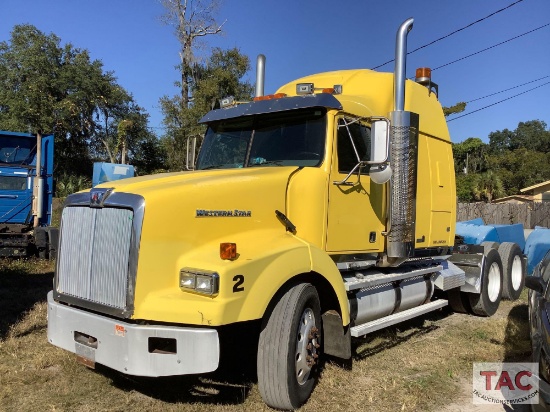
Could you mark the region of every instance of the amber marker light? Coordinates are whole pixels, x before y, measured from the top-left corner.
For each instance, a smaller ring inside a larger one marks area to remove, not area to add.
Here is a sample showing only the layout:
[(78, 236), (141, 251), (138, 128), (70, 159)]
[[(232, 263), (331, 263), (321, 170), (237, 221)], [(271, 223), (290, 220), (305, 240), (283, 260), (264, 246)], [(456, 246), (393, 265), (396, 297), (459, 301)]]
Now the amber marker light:
[(282, 98), (288, 96), (284, 93), (279, 93), (275, 94), (267, 95), (262, 96), (254, 97), (253, 101), (260, 101), (277, 99)]
[(220, 243), (220, 258), (226, 260), (231, 260), (236, 259), (237, 255), (237, 248), (236, 243)]
[(421, 67), (423, 68), (417, 68), (415, 74), (416, 80), (418, 83), (422, 84), (427, 81), (427, 82), (431, 81), (431, 69), (426, 67)]

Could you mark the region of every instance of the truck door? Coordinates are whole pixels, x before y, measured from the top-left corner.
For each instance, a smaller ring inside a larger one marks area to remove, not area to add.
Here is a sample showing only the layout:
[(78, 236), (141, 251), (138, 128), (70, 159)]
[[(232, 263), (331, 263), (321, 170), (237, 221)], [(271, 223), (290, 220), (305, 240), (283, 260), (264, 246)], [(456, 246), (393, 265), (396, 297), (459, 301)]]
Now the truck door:
[(342, 182), (353, 168), (362, 160), (368, 160), (370, 155), (370, 126), (358, 119), (341, 116), (336, 121), (335, 140), (329, 187), (329, 194), (327, 236), (326, 246), (327, 252), (340, 252), (359, 253), (383, 251), (385, 238), (381, 235), (385, 228), (386, 215), (385, 208), (386, 186), (372, 183), (368, 175), (368, 167), (361, 170), (360, 179), (356, 171), (344, 184), (337, 184), (333, 182)]

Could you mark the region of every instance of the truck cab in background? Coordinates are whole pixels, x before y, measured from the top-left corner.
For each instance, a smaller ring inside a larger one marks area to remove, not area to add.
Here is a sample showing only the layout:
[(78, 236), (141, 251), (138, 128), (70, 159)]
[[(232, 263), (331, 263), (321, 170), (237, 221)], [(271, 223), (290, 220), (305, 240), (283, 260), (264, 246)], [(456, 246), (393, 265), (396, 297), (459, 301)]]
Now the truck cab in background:
[(37, 254), (44, 258), (51, 258), (55, 257), (57, 245), (57, 229), (50, 227), (51, 221), (53, 190), (53, 171), (54, 135), (34, 135), (5, 131), (0, 131), (0, 256), (25, 256)]

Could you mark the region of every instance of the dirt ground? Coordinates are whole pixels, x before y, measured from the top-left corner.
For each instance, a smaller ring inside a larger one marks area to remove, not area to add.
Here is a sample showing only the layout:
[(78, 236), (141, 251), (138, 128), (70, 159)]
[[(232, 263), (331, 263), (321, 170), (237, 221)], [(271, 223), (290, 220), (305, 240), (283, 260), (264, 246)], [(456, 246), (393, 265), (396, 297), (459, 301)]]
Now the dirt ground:
[(468, 380), (464, 380), (459, 387), (460, 393), (457, 399), (452, 403), (444, 407), (441, 412), (511, 412), (509, 411), (522, 412), (530, 412), (530, 405), (515, 405), (511, 406), (507, 405), (480, 405), (472, 403), (472, 382)]
[[(52, 288), (53, 264), (41, 261), (0, 261), (0, 411), (126, 411), (131, 410), (164, 411), (268, 411), (259, 394), (254, 373), (254, 351), (239, 347), (245, 334), (234, 334), (236, 349), (229, 365), (214, 373), (198, 376), (151, 379), (128, 377), (99, 365), (95, 370), (89, 370), (75, 361), (74, 355), (53, 346), (46, 341), (47, 315), (46, 294)], [(513, 409), (472, 405), (472, 366), (474, 362), (513, 362), (528, 359), (530, 355), (526, 297), (525, 292), (517, 302), (503, 302), (495, 316), (488, 318), (453, 313), (446, 308), (353, 341), (353, 358), (351, 362), (328, 361), (311, 398), (300, 410), (305, 411), (507, 411)]]

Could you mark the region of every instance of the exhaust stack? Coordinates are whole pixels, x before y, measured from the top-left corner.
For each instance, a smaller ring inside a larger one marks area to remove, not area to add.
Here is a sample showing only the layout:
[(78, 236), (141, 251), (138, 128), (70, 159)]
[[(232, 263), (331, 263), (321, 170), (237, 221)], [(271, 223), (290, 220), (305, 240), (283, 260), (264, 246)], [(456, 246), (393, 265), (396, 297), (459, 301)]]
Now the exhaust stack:
[(255, 97), (260, 97), (264, 95), (265, 72), (265, 62), (266, 58), (263, 54), (259, 54), (257, 58), (256, 77), (256, 84)]
[(391, 127), (391, 150), (390, 159), (393, 172), (390, 182), (390, 193), (388, 217), (387, 255), (389, 263), (397, 265), (407, 258), (413, 256), (414, 252), (416, 181), (417, 148), (418, 134), (418, 115), (411, 112), (404, 111), (405, 103), (407, 39), (408, 32), (412, 29), (414, 20), (410, 18), (403, 23), (398, 30), (396, 40), (394, 82), (394, 111), (390, 113)]
[(395, 62), (394, 75), (394, 111), (404, 111), (406, 68), (407, 42), (407, 34), (413, 29), (414, 18), (410, 18), (403, 23), (398, 30), (396, 37)]

